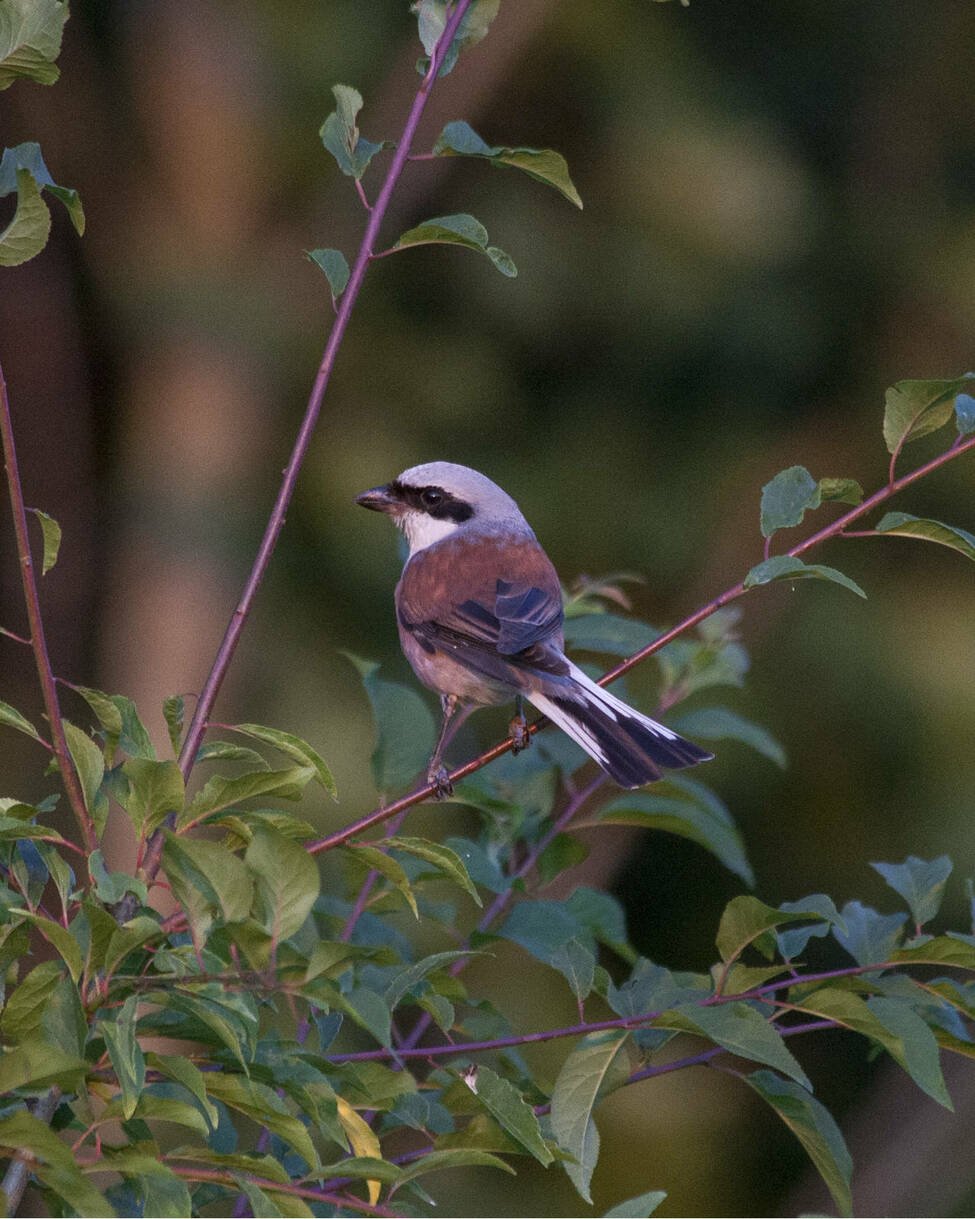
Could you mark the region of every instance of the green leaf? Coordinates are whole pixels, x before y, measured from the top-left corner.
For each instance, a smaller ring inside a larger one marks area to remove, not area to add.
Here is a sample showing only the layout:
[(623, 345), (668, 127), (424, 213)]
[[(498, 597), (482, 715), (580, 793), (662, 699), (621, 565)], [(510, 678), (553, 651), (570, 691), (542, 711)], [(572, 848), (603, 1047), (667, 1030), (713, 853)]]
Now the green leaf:
[(223, 741), (210, 741), (204, 743), (197, 752), (196, 762), (224, 760), (246, 762), (253, 768), (271, 770), (267, 760), (258, 752), (250, 748)]
[(191, 990), (180, 986), (164, 991), (154, 991), (145, 997), (147, 1002), (184, 1013), (198, 1022), (200, 1027), (194, 1028), (191, 1040), (204, 1040), (227, 1048), (245, 1071), (247, 1060), (252, 1056), (257, 1027), (256, 1013), (245, 1006), (243, 999), (233, 1007), (230, 1002), (233, 997), (222, 991), (218, 983), (210, 987), (196, 986)]
[(681, 734), (700, 737), (706, 740), (735, 740), (747, 745), (783, 769), (787, 766), (786, 754), (779, 742), (763, 727), (750, 721), (727, 707), (708, 707), (689, 712), (673, 722), (672, 727)]
[[(459, 27), (450, 46), (442, 57), (438, 76), (445, 76), (453, 69), (461, 50), (466, 50), (480, 42), (486, 35), (499, 10), (501, 0), (473, 0)], [(428, 57), (417, 62), (417, 70), (421, 75), (425, 75), (438, 42), (444, 32), (448, 17), (447, 0), (414, 0), (413, 11), (417, 13), (420, 38)]]
[(162, 857), (162, 868), (170, 882), (174, 897), (186, 911), (195, 937), (204, 938), (217, 914), (227, 923), (243, 921), (250, 912), (253, 896), (253, 885), (251, 873), (242, 861), (220, 844), (177, 836), (164, 829), (165, 838)]
[(50, 232), (51, 218), (35, 179), (29, 170), (19, 168), (16, 172), (17, 206), (14, 215), (7, 226), (0, 234), (0, 266), (19, 266), (37, 255), (45, 246)]
[(482, 955), (468, 950), (450, 950), (432, 954), (405, 968), (395, 975), (389, 984), (385, 993), (385, 1001), (392, 1010), (429, 974), (461, 958)]
[(647, 829), (664, 831), (694, 841), (712, 853), (726, 867), (749, 885), (754, 884), (754, 877), (746, 856), (743, 839), (720, 800), (700, 784), (693, 781), (676, 783), (672, 778), (654, 785), (654, 792), (627, 792), (614, 799), (598, 813), (599, 824), (640, 826)]
[(55, 519), (37, 508), (27, 509), (36, 516), (41, 526), (43, 541), (42, 576), (46, 575), (56, 564), (62, 537), (61, 527)]
[(539, 857), (538, 864), (539, 875), (542, 885), (546, 886), (563, 872), (568, 870), (585, 861), (589, 854), (589, 846), (579, 838), (567, 833), (559, 833), (551, 841)]
[(120, 901), (129, 892), (135, 894), (141, 904), (146, 905), (148, 898), (146, 885), (143, 880), (124, 872), (115, 872), (109, 873), (105, 865), (102, 851), (98, 848), (89, 856), (89, 868), (98, 899), (106, 905), (110, 906)]
[(233, 731), (249, 736), (272, 746), (304, 767), (310, 766), (314, 771), (314, 778), (333, 800), (338, 800), (338, 793), (332, 773), (320, 755), (311, 745), (301, 738), (293, 734), (260, 725), (244, 723), (232, 726)]
[(856, 480), (848, 478), (821, 478), (819, 482), (819, 490), (822, 501), (840, 502), (855, 505), (860, 504), (864, 497), (864, 492), (860, 483)]
[(807, 510), (819, 508), (821, 500), (821, 491), (818, 483), (804, 467), (796, 465), (780, 472), (762, 489), (760, 512), (761, 534), (768, 539), (778, 530), (800, 524)]
[(555, 1158), (545, 1142), (536, 1115), (515, 1086), (489, 1068), (483, 1065), (478, 1068), (475, 1080), (468, 1085), (486, 1110), (515, 1141), (544, 1166), (551, 1164)]
[(957, 937), (953, 935), (935, 937), (915, 946), (893, 950), (887, 958), (892, 961), (915, 963), (924, 963), (957, 966), (975, 973), (975, 945), (971, 941), (971, 937)]
[(969, 559), (975, 560), (975, 536), (961, 528), (947, 525), (935, 520), (919, 518), (902, 512), (892, 512), (886, 514), (876, 526), (876, 532), (926, 540), (949, 547)]
[(661, 632), (641, 621), (611, 613), (604, 612), (573, 616), (564, 622), (564, 635), (567, 646), (572, 649), (579, 649), (608, 655), (627, 656), (641, 650), (659, 637)]
[(172, 748), (175, 756), (179, 754), (184, 724), (185, 700), (182, 695), (175, 695), (165, 698), (163, 705), (163, 712)]
[(465, 121), (454, 121), (445, 125), (432, 150), (435, 156), (471, 156), (486, 159), (495, 167), (520, 169), (536, 180), (551, 186), (579, 208), (583, 207), (582, 201), (570, 177), (565, 158), (555, 151), (520, 147), (489, 146)]
[(401, 1169), (398, 1178), (398, 1186), (404, 1185), (408, 1181), (433, 1172), (464, 1167), (487, 1167), (496, 1168), (513, 1175), (515, 1171), (509, 1164), (492, 1154), (474, 1149), (448, 1149), (429, 1152)]
[(51, 0), (4, 0), (0, 7), (0, 89), (8, 88), (17, 78), (25, 78), (41, 84), (49, 85), (58, 80), (60, 73), (54, 62), (60, 53), (64, 25), (68, 16), (68, 5)]
[(125, 1001), (116, 1019), (100, 1021), (98, 1031), (103, 1037), (122, 1092), (122, 1112), (126, 1120), (133, 1116), (145, 1084), (146, 1063), (136, 1035), (138, 995), (130, 995)]
[(101, 1193), (92, 1186), (76, 1164), (69, 1146), (61, 1140), (48, 1124), (22, 1110), (0, 1120), (0, 1147), (11, 1152), (29, 1152), (36, 1162), (30, 1168), (50, 1190), (65, 1202), (74, 1215), (97, 1217), (114, 1216), (115, 1212)]
[(111, 936), (108, 942), (102, 968), (109, 977), (128, 955), (151, 940), (163, 934), (159, 922), (148, 916), (139, 916), (121, 925)]
[(67, 720), (61, 720), (70, 754), (77, 770), (83, 793), (85, 806), (91, 816), (99, 836), (103, 832), (108, 812), (108, 801), (101, 789), (105, 768), (102, 752), (88, 734)]
[(654, 1022), (654, 1027), (675, 1028), (700, 1034), (733, 1054), (775, 1068), (804, 1086), (811, 1087), (808, 1078), (785, 1044), (778, 1030), (753, 1007), (743, 1001), (711, 1006), (695, 1004), (682, 1004), (659, 1016)]
[(119, 711), (122, 723), (122, 728), (119, 743), (126, 753), (133, 757), (156, 759), (156, 753), (147, 729), (140, 719), (134, 701), (122, 695), (111, 695), (111, 701)]
[(748, 945), (753, 943), (770, 960), (775, 944), (765, 933), (774, 928), (790, 922), (807, 919), (821, 919), (825, 916), (817, 910), (784, 910), (771, 907), (749, 895), (742, 895), (731, 900), (723, 911), (716, 938), (716, 944), (722, 959), (726, 964), (737, 959)]
[(956, 425), (959, 435), (968, 435), (975, 431), (975, 397), (966, 393), (960, 393), (955, 400)]
[(563, 1164), (567, 1174), (583, 1199), (591, 1204), (590, 1184), (599, 1149), (599, 1138), (591, 1115), (598, 1100), (626, 1082), (631, 1070), (625, 1049), (630, 1034), (625, 1031), (612, 1030), (587, 1036), (576, 1045), (563, 1064), (553, 1090), (551, 1102), (551, 1121), (553, 1134), (560, 1148), (574, 1159)]
[(496, 247), (488, 245), (488, 233), (482, 224), (469, 214), (453, 214), (427, 220), (402, 234), (391, 250), (401, 250), (421, 245), (434, 244), (458, 245), (485, 254), (504, 276), (513, 277), (517, 275), (517, 270), (509, 256)]
[(847, 588), (861, 597), (866, 598), (866, 593), (853, 580), (837, 570), (828, 566), (808, 564), (797, 558), (786, 555), (772, 557), (754, 566), (747, 574), (743, 582), (746, 589), (778, 580), (793, 580), (801, 578), (813, 578), (831, 581)]
[(946, 854), (931, 861), (925, 861), (911, 855), (901, 864), (871, 863), (871, 867), (881, 875), (888, 885), (907, 901), (916, 925), (922, 926), (934, 918), (940, 908), (944, 895), (946, 884), (953, 867), (951, 860)]
[(353, 858), (357, 859), (386, 878), (402, 894), (416, 919), (420, 917), (415, 897), (407, 875), (401, 864), (379, 848), (352, 843), (349, 847)]
[(77, 983), (83, 969), (84, 963), (80, 945), (68, 930), (44, 915), (27, 910), (14, 908), (9, 913), (32, 923), (61, 956), (67, 966), (73, 982)]
[(66, 1091), (76, 1087), (87, 1071), (89, 1065), (77, 1055), (68, 1053), (47, 1041), (33, 1040), (19, 1045), (0, 1056), (0, 1094), (11, 1092), (19, 1088), (42, 1089), (56, 1084)]
[(377, 789), (384, 793), (401, 788), (425, 769), (436, 739), (436, 728), (428, 707), (415, 691), (399, 684), (387, 681), (377, 676), (378, 664), (363, 660), (346, 651), (346, 656), (359, 672), (371, 704), (376, 725), (377, 741), (372, 757), (372, 770)]
[(270, 935), (274, 944), (278, 944), (294, 935), (304, 923), (320, 893), (320, 878), (316, 862), (300, 845), (271, 829), (258, 827), (254, 830), (252, 840), (246, 851), (244, 861), (254, 878), (256, 916)]
[(967, 377), (950, 380), (904, 380), (886, 390), (883, 432), (888, 451), (894, 455), (905, 443), (919, 438), (943, 426), (953, 415), (955, 397), (969, 382)]
[(249, 1117), (283, 1139), (313, 1170), (319, 1167), (320, 1161), (307, 1130), (300, 1120), (289, 1113), (284, 1103), (272, 1088), (242, 1076), (223, 1072), (207, 1074), (206, 1085), (209, 1095)]
[(149, 1154), (137, 1147), (124, 1147), (118, 1150), (104, 1149), (105, 1164), (95, 1165), (96, 1169), (112, 1171), (122, 1175), (138, 1196), (138, 1213), (165, 1219), (182, 1219), (193, 1211), (187, 1184), (155, 1155)]
[(658, 1206), (667, 1196), (666, 1191), (650, 1191), (620, 1203), (604, 1213), (603, 1219), (646, 1219), (654, 1214)]
[(180, 827), (184, 828), (244, 800), (259, 796), (299, 800), (307, 783), (317, 775), (313, 766), (304, 765), (278, 771), (255, 771), (232, 777), (216, 775), (211, 778), (189, 804), (179, 822)]
[(404, 852), (425, 861), (468, 893), (477, 905), (481, 906), (482, 902), (462, 860), (458, 854), (450, 848), (423, 838), (396, 836), (390, 836), (384, 840), (386, 847)]
[(902, 930), (907, 918), (905, 914), (881, 915), (875, 910), (857, 901), (845, 903), (841, 911), (844, 927), (834, 927), (833, 932), (834, 939), (861, 965), (879, 964), (889, 960), (900, 944)]
[(344, 85), (335, 85), (332, 89), (338, 107), (326, 119), (320, 130), (320, 136), (327, 151), (331, 153), (341, 171), (345, 174), (360, 180), (375, 154), (392, 145), (386, 141), (375, 143), (367, 140), (360, 135), (356, 120), (363, 103), (362, 97), (354, 88)]
[(761, 1070), (744, 1077), (753, 1090), (766, 1101), (798, 1138), (824, 1181), (842, 1215), (852, 1216), (851, 1180), (853, 1163), (839, 1128), (827, 1109), (804, 1088), (769, 1071)]
[(6, 702), (0, 701), (0, 724), (20, 731), (38, 741), (42, 741), (40, 735), (31, 723), (18, 711)]
[(10, 995), (0, 1020), (5, 1039), (17, 1043), (47, 1043), (78, 1056), (82, 1054), (87, 1034), (87, 1027), (76, 984), (64, 976), (61, 961), (51, 960), (36, 966)]
[(174, 760), (157, 761), (143, 758), (130, 758), (122, 765), (122, 771), (128, 781), (128, 793), (124, 796), (117, 792), (116, 797), (129, 815), (137, 834), (153, 831), (163, 822), (168, 814), (182, 811), (185, 800), (185, 784), (179, 767)]
[(74, 685), (70, 687), (86, 701), (96, 716), (108, 737), (118, 741), (123, 731), (123, 721), (120, 709), (110, 696), (98, 690), (82, 686)]
[(333, 248), (318, 248), (306, 252), (306, 256), (319, 267), (328, 280), (333, 300), (337, 300), (345, 290), (350, 276), (350, 270), (347, 260), (342, 252)]

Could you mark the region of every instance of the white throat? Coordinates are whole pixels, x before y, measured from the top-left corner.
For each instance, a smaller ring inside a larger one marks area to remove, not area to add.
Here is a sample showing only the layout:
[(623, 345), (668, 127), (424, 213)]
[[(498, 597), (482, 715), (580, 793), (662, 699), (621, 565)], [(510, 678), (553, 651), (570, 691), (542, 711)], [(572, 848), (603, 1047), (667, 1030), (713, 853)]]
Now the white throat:
[(437, 519), (425, 513), (416, 511), (405, 511), (396, 521), (407, 539), (410, 551), (410, 556), (452, 534), (458, 527), (458, 523), (450, 519)]

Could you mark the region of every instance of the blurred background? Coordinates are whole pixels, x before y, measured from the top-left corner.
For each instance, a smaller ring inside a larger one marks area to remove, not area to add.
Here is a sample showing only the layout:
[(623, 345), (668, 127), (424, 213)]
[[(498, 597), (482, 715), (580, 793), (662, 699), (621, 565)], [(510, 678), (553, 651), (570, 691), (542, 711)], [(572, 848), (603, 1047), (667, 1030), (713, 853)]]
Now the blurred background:
[[(352, 495), (419, 461), (450, 459), (481, 468), (517, 498), (564, 578), (636, 570), (635, 611), (667, 626), (736, 581), (761, 555), (759, 488), (788, 464), (878, 487), (888, 462), (880, 430), (885, 386), (905, 377), (954, 377), (975, 364), (975, 111), (970, 100), (975, 8), (952, 0), (655, 4), (645, 0), (507, 0), (488, 38), (436, 87), (416, 147), (427, 150), (446, 121), (464, 117), (490, 143), (556, 148), (567, 156), (585, 211), (522, 175), (459, 159), (408, 166), (384, 229), (387, 240), (425, 217), (470, 210), (519, 266), (515, 281), (463, 250), (411, 251), (370, 269), (274, 562), (217, 708), (217, 717), (283, 726), (312, 740), (335, 769), (342, 803), (318, 810), (324, 829), (347, 823), (373, 806), (369, 705), (342, 648), (382, 661), (385, 676), (411, 681), (397, 646), (390, 599), (400, 563), (392, 530), (352, 505)], [(53, 242), (38, 260), (5, 273), (0, 301), (0, 356), (11, 393), (27, 500), (57, 517), (66, 531), (61, 560), (42, 586), (56, 672), (78, 682), (132, 695), (162, 744), (162, 698), (199, 689), (243, 583), (307, 398), (331, 315), (326, 282), (302, 252), (329, 245), (354, 255), (365, 213), (317, 137), (337, 81), (361, 90), (365, 136), (396, 139), (416, 86), (417, 29), (404, 0), (74, 1), (55, 89), (18, 84), (3, 95), (2, 143), (39, 139), (55, 180), (82, 192), (89, 230), (79, 243), (56, 204)], [(868, 861), (950, 853), (957, 869), (941, 922), (966, 929), (963, 877), (973, 874), (975, 763), (975, 572), (949, 550), (893, 539), (832, 543), (815, 558), (842, 567), (870, 592), (867, 603), (818, 581), (761, 590), (746, 600), (741, 635), (754, 660), (747, 687), (720, 700), (771, 728), (790, 755), (786, 772), (730, 744), (708, 772), (742, 827), (763, 899), (776, 902), (816, 891), (896, 908)], [(599, 1111), (604, 1153), (594, 1181), (596, 1210), (653, 1187), (670, 1191), (662, 1215), (789, 1214), (830, 1205), (791, 1135), (730, 1077), (686, 1071), (615, 1094)], [(953, 1120), (849, 1035), (833, 1034), (798, 1051), (852, 1146), (859, 1213), (967, 1215), (975, 1204), (975, 1167), (967, 1143), (975, 1108), (972, 1064), (947, 1063), (959, 1115)], [(741, 884), (691, 843), (613, 831), (578, 874), (623, 899), (639, 949), (670, 968), (707, 968), (719, 911)], [(560, 1176), (520, 1166), (518, 1180), (470, 1173), (438, 1179), (444, 1214), (591, 1214)], [(562, 983), (512, 953), (499, 964), (511, 984), (497, 1000), (520, 1029), (571, 1017)], [(975, 468), (964, 458), (900, 497), (891, 507), (975, 529)], [(0, 695), (29, 715), (40, 714), (29, 652), (0, 637)], [(28, 799), (45, 793), (32, 743), (8, 732), (0, 742), (4, 791)], [(0, 624), (25, 629), (7, 516), (0, 532)], [(487, 714), (468, 727), (465, 748), (489, 743), (499, 724)], [(907, 449), (903, 470), (947, 444), (947, 432)], [(373, 197), (384, 170), (378, 157), (363, 183)], [(554, 1075), (558, 1057), (538, 1056), (537, 1070)]]

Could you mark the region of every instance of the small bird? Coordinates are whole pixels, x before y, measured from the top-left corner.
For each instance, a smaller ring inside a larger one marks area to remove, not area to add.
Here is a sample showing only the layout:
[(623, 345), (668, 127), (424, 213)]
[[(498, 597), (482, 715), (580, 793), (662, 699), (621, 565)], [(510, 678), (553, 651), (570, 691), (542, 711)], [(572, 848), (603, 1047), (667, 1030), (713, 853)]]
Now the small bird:
[(420, 681), (441, 695), (443, 723), (427, 776), (441, 797), (451, 794), (448, 774), (441, 761), (449, 723), (458, 704), (492, 705), (516, 699), (516, 718), (511, 722), (515, 752), (531, 741), (522, 709), (525, 698), (578, 743), (621, 788), (637, 788), (660, 778), (662, 768), (679, 769), (710, 760), (713, 755), (637, 711), (595, 683), (564, 655), (562, 595), (557, 573), (514, 500), (490, 479), (473, 469), (444, 461), (410, 467), (391, 482), (360, 493), (355, 503), (390, 516), (406, 538), (410, 551), (394, 595), (401, 646)]

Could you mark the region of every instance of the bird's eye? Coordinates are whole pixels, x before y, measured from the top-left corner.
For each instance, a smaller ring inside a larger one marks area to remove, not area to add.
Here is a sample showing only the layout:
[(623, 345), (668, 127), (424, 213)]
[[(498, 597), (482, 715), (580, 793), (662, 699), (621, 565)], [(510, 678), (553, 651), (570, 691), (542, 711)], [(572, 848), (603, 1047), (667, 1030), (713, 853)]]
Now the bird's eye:
[(424, 506), (429, 509), (435, 509), (443, 503), (444, 497), (443, 493), (437, 490), (430, 488), (426, 488), (421, 494), (421, 500)]

